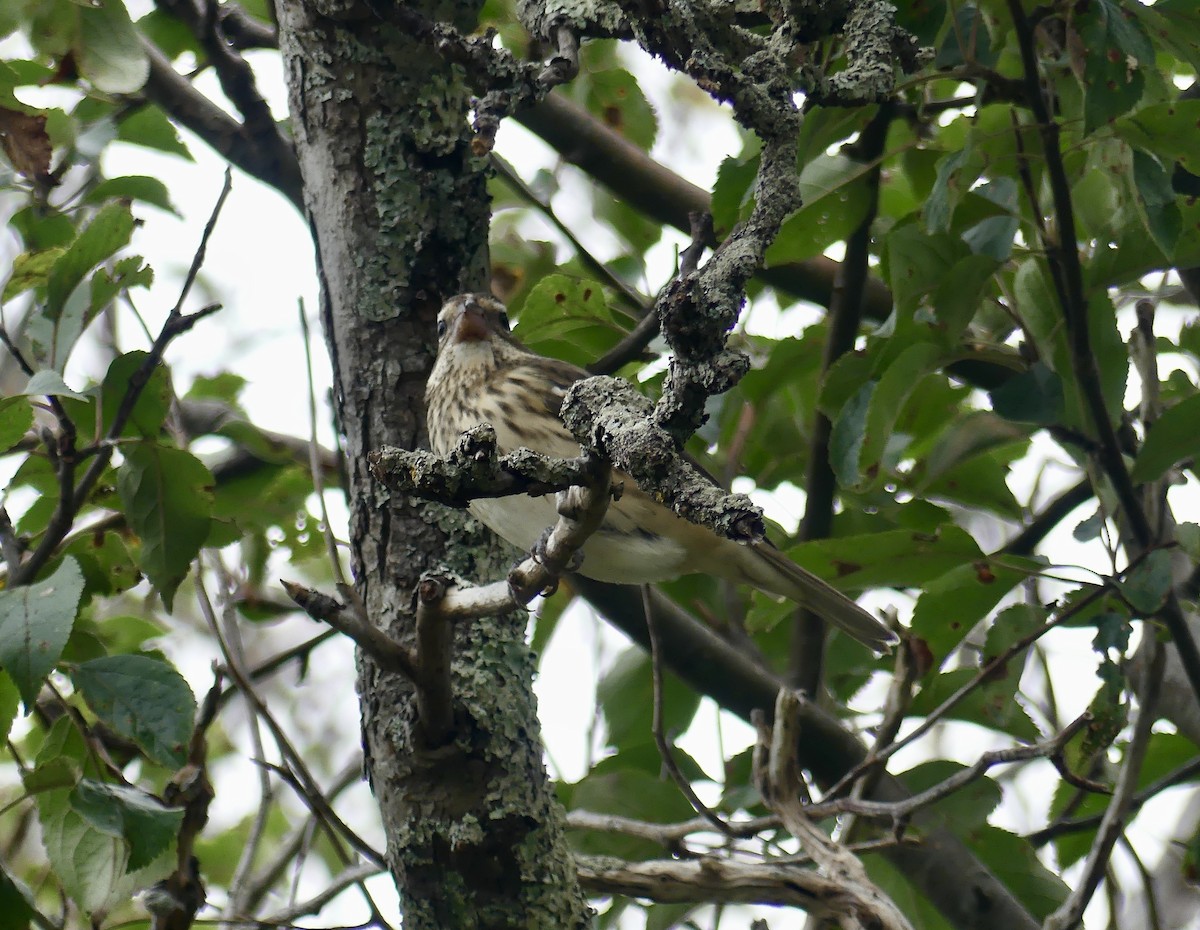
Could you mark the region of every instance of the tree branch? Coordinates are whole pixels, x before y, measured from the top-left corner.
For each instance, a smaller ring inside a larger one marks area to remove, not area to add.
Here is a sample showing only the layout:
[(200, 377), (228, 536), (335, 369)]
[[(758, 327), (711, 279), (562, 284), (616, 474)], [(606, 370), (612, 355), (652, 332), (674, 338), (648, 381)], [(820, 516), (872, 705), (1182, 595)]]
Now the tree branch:
[(1161, 689), (1166, 652), (1161, 644), (1156, 644), (1150, 671), (1139, 699), (1140, 704), (1132, 738), (1125, 749), (1120, 771), (1114, 791), (1084, 865), (1083, 873), (1066, 901), (1046, 919), (1043, 930), (1068, 930), (1079, 925), (1086, 908), (1100, 882), (1111, 855), (1113, 846), (1124, 830), (1156, 717), (1155, 708)]
[(583, 456), (568, 460), (556, 459), (523, 448), (499, 457), (495, 430), (488, 424), (480, 424), (464, 433), (451, 453), (444, 458), (421, 450), (404, 450), (393, 447), (384, 447), (367, 455), (373, 475), (392, 490), (409, 493), (453, 507), (464, 508), (474, 499), (502, 497), (520, 494), (539, 496), (587, 483), (587, 458)]
[(142, 46), (150, 65), (149, 77), (143, 91), (148, 99), (161, 108), (172, 118), (196, 134), (217, 153), (248, 174), (279, 190), (299, 210), (303, 210), (302, 187), (298, 163), (290, 149), (275, 151), (267, 158), (240, 123), (195, 89), (189, 81), (175, 71), (171, 63), (156, 46), (143, 38)]
[(599, 895), (624, 895), (666, 903), (739, 903), (797, 907), (815, 916), (833, 918), (846, 910), (844, 889), (839, 882), (821, 876), (809, 869), (798, 868), (795, 864), (774, 862), (748, 863), (713, 857), (685, 860), (666, 860), (631, 862), (604, 857), (576, 856), (576, 865), (581, 885), (589, 893)]
[[(951, 924), (982, 930), (1036, 930), (1038, 923), (1007, 889), (956, 836), (931, 822), (922, 845), (887, 848), (882, 853), (928, 897)], [(669, 668), (690, 686), (748, 722), (755, 709), (771, 709), (783, 681), (728, 644), (664, 596), (651, 591), (651, 602), (663, 656)], [(804, 705), (797, 749), (798, 757), (819, 784), (829, 786), (864, 759), (867, 751), (857, 736), (829, 714), (810, 703)], [(648, 637), (639, 589), (609, 585), (574, 575), (570, 583), (590, 601), (608, 621), (646, 649)], [(901, 800), (910, 796), (899, 780), (885, 773), (871, 796), (880, 801)], [(952, 884), (944, 879), (951, 874), (957, 877)], [(920, 813), (914, 819), (919, 825), (924, 820)]]
[(912, 930), (912, 926), (889, 897), (870, 880), (860, 860), (846, 848), (833, 840), (816, 826), (812, 809), (804, 805), (803, 779), (797, 753), (798, 738), (804, 700), (789, 688), (781, 688), (776, 699), (772, 723), (767, 724), (765, 712), (760, 712), (755, 721), (758, 737), (755, 753), (755, 782), (766, 803), (781, 819), (785, 827), (814, 861), (820, 873), (838, 884), (842, 890), (837, 903), (839, 908), (835, 919), (844, 927), (872, 926), (885, 930)]
[(582, 447), (594, 449), (637, 481), (639, 486), (687, 520), (703, 525), (728, 538), (745, 541), (758, 541), (765, 537), (765, 529), (761, 510), (744, 495), (727, 493), (702, 474), (678, 453), (675, 441), (652, 417), (653, 403), (623, 379), (599, 376), (576, 381), (568, 390), (560, 412), (561, 419)]
[[(859, 137), (855, 152), (855, 159), (872, 166), (864, 179), (867, 190), (868, 208), (861, 222), (847, 240), (845, 256), (839, 268), (829, 307), (829, 327), (822, 357), (822, 380), (833, 364), (854, 346), (863, 314), (870, 267), (871, 228), (878, 210), (881, 159), (893, 113), (891, 104), (883, 104)], [(830, 461), (830, 441), (833, 423), (819, 408), (815, 411), (805, 482), (805, 508), (799, 531), (800, 542), (824, 539), (831, 534), (837, 483)], [(821, 688), (826, 630), (824, 620), (814, 611), (802, 608), (797, 611), (792, 627), (789, 662), (789, 679), (793, 686), (810, 695), (820, 694)]]
[[(710, 194), (652, 159), (642, 150), (559, 93), (551, 93), (535, 107), (517, 112), (514, 118), (556, 151), (561, 157), (613, 191), (624, 202), (635, 205), (643, 215), (684, 232), (690, 231), (690, 214), (711, 212)], [(839, 263), (822, 256), (800, 263), (783, 265), (760, 271), (762, 279), (788, 293), (827, 307), (831, 298)], [(866, 313), (871, 319), (882, 320), (889, 314), (892, 302), (889, 288), (875, 275), (866, 280)], [(707, 244), (716, 246), (715, 239)]]

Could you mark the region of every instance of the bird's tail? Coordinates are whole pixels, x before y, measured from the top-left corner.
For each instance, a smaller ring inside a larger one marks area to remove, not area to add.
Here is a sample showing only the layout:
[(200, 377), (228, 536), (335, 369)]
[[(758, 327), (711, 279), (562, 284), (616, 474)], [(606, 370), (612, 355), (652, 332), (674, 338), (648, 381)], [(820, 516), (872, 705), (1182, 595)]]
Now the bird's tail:
[(747, 582), (765, 592), (785, 597), (810, 610), (828, 622), (833, 623), (860, 642), (877, 652), (889, 652), (898, 640), (895, 634), (852, 600), (820, 578), (796, 564), (768, 542), (739, 547), (743, 554), (740, 561)]

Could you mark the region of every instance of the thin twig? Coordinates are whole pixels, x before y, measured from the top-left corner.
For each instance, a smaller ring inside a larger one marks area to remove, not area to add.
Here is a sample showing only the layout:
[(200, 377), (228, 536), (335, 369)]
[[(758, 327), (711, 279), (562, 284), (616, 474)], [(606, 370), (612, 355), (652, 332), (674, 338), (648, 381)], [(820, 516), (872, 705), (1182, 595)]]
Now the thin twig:
[(1069, 930), (1079, 925), (1086, 908), (1100, 882), (1111, 855), (1113, 846), (1125, 827), (1156, 717), (1155, 708), (1161, 691), (1166, 655), (1164, 646), (1156, 641), (1148, 675), (1145, 679), (1132, 738), (1126, 746), (1120, 772), (1112, 796), (1084, 865), (1082, 874), (1067, 899), (1044, 922), (1044, 930)]
[(653, 611), (649, 601), (649, 585), (642, 585), (643, 606), (650, 642), (650, 654), (652, 678), (652, 733), (663, 764), (673, 780), (695, 810), (699, 814), (721, 833), (731, 838), (735, 835), (726, 821), (704, 803), (697, 795), (689, 780), (683, 774), (674, 758), (672, 748), (664, 729), (664, 701), (662, 664)]
[(350, 886), (359, 885), (367, 879), (386, 871), (383, 867), (371, 862), (365, 862), (349, 866), (341, 873), (331, 879), (323, 890), (309, 899), (269, 915), (265, 920), (285, 926), (300, 917), (318, 914), (330, 902)]
[(327, 624), (351, 639), (378, 663), (381, 668), (398, 673), (412, 681), (417, 679), (416, 658), (410, 650), (358, 615), (358, 612), (322, 593), (286, 580), (281, 580), (282, 586), (295, 603), (313, 619)]
[[(267, 759), (262, 735), (260, 718), (254, 702), (250, 701), (247, 706), (248, 714), (247, 724), (253, 751), (252, 761), (258, 762), (259, 800), (246, 841), (243, 845), (229, 885), (231, 893), (221, 916), (226, 918), (243, 911), (240, 891), (244, 886), (265, 837), (269, 818), (275, 799), (269, 773), (265, 767)], [(214, 552), (210, 558), (220, 584), (218, 600), (221, 609), (220, 624), (211, 629), (228, 664), (236, 664), (238, 675), (249, 682), (245, 651), (237, 621), (236, 605), (232, 596), (234, 585), (218, 555)], [(197, 561), (197, 572), (203, 571), (203, 558)]]
[(833, 785), (827, 793), (831, 795), (837, 795), (874, 766), (880, 765), (897, 752), (923, 736), (968, 695), (985, 682), (1012, 659), (1023, 652), (1044, 635), (1110, 592), (1107, 587), (1098, 587), (1080, 600), (1041, 627), (1018, 640), (982, 666), (971, 679), (958, 688), (933, 710), (906, 736), (883, 749), (878, 754), (870, 754)]
[[(1144, 804), (1165, 790), (1193, 780), (1200, 772), (1200, 755), (1187, 763), (1153, 781), (1134, 795), (1130, 802), (1129, 813), (1131, 817), (1139, 811)], [(1092, 829), (1099, 826), (1103, 818), (1103, 812), (1076, 819), (1059, 821), (1026, 835), (1025, 839), (1037, 848), (1061, 836)]]
[(303, 298), (298, 299), (298, 311), (305, 353), (310, 427), (309, 464), (315, 494), (319, 504), (326, 550), (335, 583), (340, 588), (347, 586), (339, 557), (325, 496), (324, 479), (319, 456), (317, 403), (311, 344), (311, 336)]
[(512, 165), (493, 151), (491, 160), (498, 173), (516, 194), (544, 215), (548, 220), (572, 246), (584, 267), (599, 277), (613, 289), (621, 299), (642, 318), (651, 315), (652, 303), (591, 253), (557, 214), (550, 203), (533, 191)]
[[(836, 276), (829, 307), (829, 325), (822, 355), (822, 378), (841, 357), (853, 349), (863, 315), (870, 268), (871, 230), (878, 211), (882, 156), (894, 112), (891, 104), (883, 104), (861, 134), (855, 149), (855, 159), (870, 166), (863, 180), (867, 190), (867, 208), (862, 220), (846, 241), (846, 253)], [(799, 531), (799, 542), (826, 539), (832, 532), (833, 514), (838, 484), (831, 464), (830, 447), (833, 426), (829, 417), (818, 408), (814, 414), (805, 481), (805, 508)], [(819, 614), (806, 608), (798, 608), (792, 625), (788, 674), (790, 685), (812, 695), (821, 694), (826, 640), (826, 624)]]
[(40, 542), (24, 563), (9, 571), (10, 586), (26, 585), (48, 561), (71, 528), (77, 515), (109, 465), (116, 443), (141, 394), (172, 340), (187, 331), (199, 321), (219, 309), (221, 305), (211, 305), (189, 315), (183, 315), (182, 305), (202, 265), (207, 246), (231, 189), (232, 180), (231, 169), (226, 168), (222, 190), (206, 224), (179, 297), (140, 367), (130, 377), (128, 386), (119, 403), (104, 441), (96, 447), (94, 458), (78, 484), (74, 483), (75, 461), (73, 423), (64, 434), (68, 438), (67, 455), (59, 457), (60, 498)]
[[(297, 857), (317, 821), (315, 815), (310, 811), (308, 818), (284, 840), (276, 845), (276, 850), (272, 858), (247, 882), (241, 894), (243, 913), (255, 913), (263, 899), (287, 869), (288, 864)], [(326, 793), (326, 802), (331, 805), (344, 790), (362, 779), (362, 760), (361, 755), (345, 765), (334, 777)]]
[(887, 930), (912, 930), (912, 926), (890, 898), (869, 878), (861, 861), (844, 846), (834, 841), (815, 824), (819, 815), (802, 801), (803, 778), (797, 754), (797, 748), (803, 698), (791, 688), (781, 688), (776, 701), (772, 724), (767, 726), (764, 719), (757, 720), (759, 736), (755, 749), (755, 781), (765, 802), (781, 819), (785, 827), (816, 863), (821, 874), (839, 883), (843, 890), (838, 902), (843, 926), (872, 926)]
[[(646, 348), (660, 334), (660, 319), (656, 310), (651, 307), (647, 307), (641, 320), (610, 350), (587, 366), (588, 371), (594, 374), (613, 374), (624, 365), (641, 357)], [(711, 214), (695, 212), (690, 215), (691, 229), (691, 242), (680, 256), (679, 275), (694, 273), (704, 250), (714, 238)]]
[(1018, 533), (1001, 548), (997, 554), (1020, 556), (1030, 555), (1049, 533), (1078, 507), (1094, 496), (1094, 490), (1091, 481), (1085, 478), (1053, 499)]
[[(375, 850), (345, 824), (325, 801), (325, 794), (320, 789), (302, 757), (242, 671), (226, 656), (227, 668), (245, 699), (252, 704), (270, 731), (287, 767), (275, 766), (269, 763), (261, 763), (279, 775), (297, 794), (321, 821), (337, 850), (342, 850), (336, 839), (341, 836), (366, 858), (382, 866), (385, 862), (383, 855)], [(211, 628), (216, 626), (216, 616), (202, 576), (197, 574), (195, 580), (197, 602), (202, 615)]]
[[(1048, 108), (1040, 73), (1032, 27), (1019, 0), (1007, 0), (1022, 58), (1027, 98), (1039, 130), (1054, 210), (1056, 236), (1043, 235), (1051, 276), (1066, 324), (1068, 348), (1075, 377), (1098, 441), (1096, 455), (1115, 492), (1133, 539), (1130, 548), (1135, 554), (1160, 543), (1129, 473), (1107, 409), (1091, 339), (1083, 274), (1076, 235), (1071, 188), (1060, 148), (1060, 127)], [(1196, 699), (1200, 702), (1200, 653), (1176, 596), (1171, 591), (1160, 614), (1168, 630)], [(1031, 206), (1035, 213), (1040, 210), (1036, 201)]]
[(16, 536), (11, 519), (6, 507), (0, 507), (0, 550), (9, 572), (19, 565), (21, 560), (21, 548), (20, 543)]
[(439, 578), (425, 577), (418, 584), (416, 621), (417, 657), (416, 700), (421, 730), (429, 746), (440, 746), (449, 740), (454, 728), (454, 708), (451, 677), (451, 659), (454, 631), (452, 619), (437, 609), (445, 597), (446, 582)]

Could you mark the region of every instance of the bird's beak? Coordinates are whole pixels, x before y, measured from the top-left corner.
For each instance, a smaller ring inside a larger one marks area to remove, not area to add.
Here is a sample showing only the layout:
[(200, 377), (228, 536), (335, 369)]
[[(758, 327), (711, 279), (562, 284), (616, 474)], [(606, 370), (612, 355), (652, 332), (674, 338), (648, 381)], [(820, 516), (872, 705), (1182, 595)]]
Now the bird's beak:
[(483, 312), (478, 306), (472, 303), (467, 303), (462, 309), (452, 325), (453, 340), (457, 343), (461, 343), (485, 341), (489, 338), (490, 334)]

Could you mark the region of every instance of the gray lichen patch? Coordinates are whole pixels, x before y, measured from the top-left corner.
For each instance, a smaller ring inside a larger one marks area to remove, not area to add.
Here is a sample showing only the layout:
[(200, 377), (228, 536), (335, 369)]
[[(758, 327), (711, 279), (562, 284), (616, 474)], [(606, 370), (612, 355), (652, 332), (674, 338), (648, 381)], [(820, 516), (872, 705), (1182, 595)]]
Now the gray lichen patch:
[(642, 489), (686, 519), (708, 527), (723, 536), (740, 541), (760, 541), (765, 534), (762, 512), (747, 496), (725, 492), (679, 452), (674, 439), (653, 420), (653, 404), (625, 380), (600, 376), (582, 380), (572, 385), (564, 400), (561, 413), (564, 422), (581, 444), (594, 449), (632, 477)]

